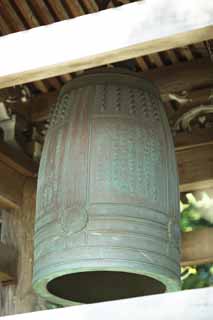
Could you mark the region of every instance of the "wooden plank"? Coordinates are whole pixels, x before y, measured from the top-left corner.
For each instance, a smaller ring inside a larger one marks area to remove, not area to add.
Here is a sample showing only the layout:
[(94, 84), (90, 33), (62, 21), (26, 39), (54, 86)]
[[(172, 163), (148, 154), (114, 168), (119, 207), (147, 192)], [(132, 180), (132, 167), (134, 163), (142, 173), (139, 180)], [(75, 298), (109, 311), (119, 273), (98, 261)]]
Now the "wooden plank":
[(98, 11), (98, 7), (95, 0), (82, 0), (84, 5), (89, 13), (92, 13)]
[(152, 81), (156, 84), (160, 91), (161, 95), (164, 100), (168, 100), (170, 94), (177, 92), (188, 91), (195, 90), (200, 88), (211, 87), (213, 83), (213, 79), (212, 64), (210, 59), (204, 59), (206, 58), (193, 61), (181, 63), (165, 67), (147, 71), (142, 74), (148, 79)]
[(49, 4), (55, 15), (58, 19), (59, 20), (64, 20), (69, 19), (69, 15), (68, 14), (63, 6), (63, 5), (60, 1), (56, 0), (51, 0), (49, 3)]
[(177, 150), (176, 154), (180, 183), (180, 192), (186, 192), (198, 190), (203, 190), (213, 188), (213, 144), (208, 144), (210, 145), (205, 145), (187, 149), (185, 150)]
[(191, 152), (193, 152), (193, 148), (196, 147), (201, 147), (202, 149), (202, 146), (207, 145), (213, 144), (213, 132), (212, 128), (205, 128), (199, 129), (201, 128), (198, 128), (194, 129), (190, 132), (181, 132), (177, 133), (174, 139), (176, 151), (182, 151), (180, 150), (190, 149)]
[[(34, 13), (35, 11), (36, 15), (35, 16), (39, 17), (39, 19), (41, 22), (41, 24), (45, 24), (49, 23), (50, 24), (55, 22), (54, 18), (53, 17), (49, 11), (47, 6), (45, 2), (40, 0), (34, 0), (30, 2), (30, 6), (32, 7), (32, 12)], [(36, 22), (37, 24), (37, 20), (36, 18)]]
[(19, 173), (15, 170), (6, 165), (1, 161), (0, 162), (0, 208), (17, 208), (21, 205), (22, 201), (22, 194), (24, 183), (26, 178)]
[(187, 47), (182, 47), (177, 49), (177, 50), (182, 58), (186, 59), (186, 60), (190, 61), (194, 59), (193, 55), (189, 47), (185, 46)]
[(212, 247), (213, 239), (213, 228), (202, 228), (191, 232), (187, 232), (182, 234), (182, 253), (181, 264), (182, 266), (195, 265), (203, 264), (208, 263), (213, 263), (213, 245)]
[(150, 54), (149, 57), (148, 57), (151, 62), (154, 66), (159, 68), (164, 66), (164, 64), (159, 53), (152, 53), (154, 54)]
[(129, 320), (130, 317), (135, 320), (152, 320), (156, 319), (161, 320), (181, 319), (194, 320), (209, 320), (213, 318), (213, 288), (206, 288), (204, 289), (199, 289), (182, 291), (155, 295), (129, 299), (92, 304), (86, 305), (82, 305), (43, 311), (19, 315), (15, 315), (11, 317), (4, 317), (3, 320), (42, 320), (47, 319), (56, 320), (61, 319), (66, 320), (70, 319), (81, 320), (86, 320), (90, 319), (97, 320), (101, 319), (105, 320), (109, 319), (114, 320)]
[(66, 5), (70, 12), (73, 17), (84, 15), (84, 12), (82, 7), (78, 0), (74, 0), (70, 1), (69, 0), (65, 0)]
[(27, 25), (31, 28), (36, 27), (40, 25), (36, 17), (37, 16), (34, 16), (33, 12), (30, 7), (26, 1), (27, 0), (21, 0), (23, 1), (18, 0), (14, 0), (14, 2), (18, 8), (22, 15), (26, 21)]
[(4, 35), (11, 33), (11, 31), (7, 24), (2, 15), (0, 15), (0, 26), (1, 34), (5, 34)]
[(147, 71), (149, 68), (143, 57), (140, 57), (136, 58), (137, 63), (141, 69), (143, 71)]
[(169, 50), (165, 52), (168, 56), (172, 64), (174, 64), (178, 63), (178, 59), (175, 52), (173, 50)]
[(18, 253), (18, 258), (17, 279), (16, 283), (1, 288), (0, 293), (0, 316), (40, 310), (46, 308), (41, 299), (37, 297), (33, 291), (32, 286), (33, 253), (33, 244), (34, 224), (35, 208), (36, 180), (32, 178), (27, 178), (22, 191), (23, 195), (23, 200), (20, 209), (9, 212), (3, 211), (2, 214), (3, 225), (2, 236), (2, 241), (15, 248)]
[(13, 8), (9, 0), (4, 0), (0, 1), (0, 11), (5, 20), (12, 30), (12, 32), (15, 32), (25, 30), (25, 26), (24, 24), (19, 17), (17, 13)]
[(15, 249), (11, 246), (9, 246), (1, 242), (0, 243), (0, 282), (14, 282), (16, 278), (17, 260), (17, 254)]
[(212, 39), (213, 23), (213, 2), (209, 0), (192, 5), (193, 1), (177, 0), (151, 0), (149, 1), (140, 1), (122, 6), (122, 7), (105, 10), (45, 26), (5, 36), (0, 38), (1, 59), (0, 64), (0, 88), (6, 87), (59, 75), (89, 68), (157, 52), (192, 43)]
[(39, 91), (44, 92), (48, 92), (48, 88), (44, 82), (44, 81), (39, 80), (34, 82), (33, 83), (33, 84)]

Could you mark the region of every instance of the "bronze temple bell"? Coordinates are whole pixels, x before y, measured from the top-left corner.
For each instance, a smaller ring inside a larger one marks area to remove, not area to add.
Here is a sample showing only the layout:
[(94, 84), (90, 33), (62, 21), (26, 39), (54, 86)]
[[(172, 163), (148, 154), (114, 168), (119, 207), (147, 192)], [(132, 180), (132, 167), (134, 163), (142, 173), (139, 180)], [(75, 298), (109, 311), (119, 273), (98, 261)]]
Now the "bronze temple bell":
[(141, 296), (179, 289), (180, 234), (179, 229), (179, 196), (175, 154), (171, 133), (159, 94), (154, 85), (136, 73), (120, 70), (107, 69), (83, 75), (66, 84), (60, 93), (47, 135), (41, 160), (38, 182), (36, 223), (35, 228), (35, 256), (33, 285), (37, 293), (48, 301), (66, 306), (74, 303), (89, 303)]

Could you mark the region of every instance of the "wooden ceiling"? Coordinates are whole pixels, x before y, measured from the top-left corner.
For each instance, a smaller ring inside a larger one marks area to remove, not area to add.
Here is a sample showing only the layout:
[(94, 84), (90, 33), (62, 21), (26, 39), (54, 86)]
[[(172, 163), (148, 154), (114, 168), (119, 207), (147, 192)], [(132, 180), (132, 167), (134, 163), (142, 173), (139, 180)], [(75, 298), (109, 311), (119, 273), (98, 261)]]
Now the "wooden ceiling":
[[(2, 36), (11, 33), (53, 23), (59, 21), (98, 11), (106, 8), (110, 8), (135, 1), (121, 0), (100, 0), (49, 0), (0, 0), (0, 35)], [(197, 43), (186, 47), (169, 50), (140, 57), (136, 59), (126, 62), (128, 68), (144, 72), (153, 69), (188, 61), (197, 60), (209, 56), (208, 48), (206, 43), (202, 42), (203, 43)], [(60, 88), (63, 84), (71, 79), (76, 74), (66, 74), (61, 76), (46, 79), (34, 82), (28, 85), (33, 94), (37, 94), (55, 90)]]

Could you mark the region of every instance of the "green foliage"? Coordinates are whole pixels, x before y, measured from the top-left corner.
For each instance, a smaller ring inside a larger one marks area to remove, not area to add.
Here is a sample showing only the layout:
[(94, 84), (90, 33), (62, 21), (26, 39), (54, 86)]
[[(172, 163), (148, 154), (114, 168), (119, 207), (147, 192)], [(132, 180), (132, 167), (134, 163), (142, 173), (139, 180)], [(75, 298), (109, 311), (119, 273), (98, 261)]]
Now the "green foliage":
[[(188, 203), (186, 204), (181, 203), (181, 217), (180, 226), (182, 232), (189, 232), (194, 230), (198, 228), (206, 227), (213, 227), (213, 201), (205, 195), (201, 201), (196, 201), (192, 194), (187, 195)], [(204, 264), (206, 265), (184, 267), (181, 270), (182, 290), (197, 288), (202, 288), (204, 287), (213, 286), (213, 264)]]
[(213, 265), (211, 264), (204, 264), (206, 265), (202, 265), (193, 267), (188, 267), (182, 268), (182, 290), (190, 289), (195, 288), (201, 288), (211, 286), (213, 286)]
[[(190, 194), (187, 195), (188, 201), (188, 203), (186, 204), (181, 203), (181, 219), (180, 223), (181, 231), (184, 232), (188, 232), (196, 229), (199, 228), (208, 226), (209, 227), (213, 227), (213, 204), (212, 200), (207, 197), (204, 197), (203, 200), (198, 201)], [(208, 198), (208, 202), (207, 204), (207, 200)]]

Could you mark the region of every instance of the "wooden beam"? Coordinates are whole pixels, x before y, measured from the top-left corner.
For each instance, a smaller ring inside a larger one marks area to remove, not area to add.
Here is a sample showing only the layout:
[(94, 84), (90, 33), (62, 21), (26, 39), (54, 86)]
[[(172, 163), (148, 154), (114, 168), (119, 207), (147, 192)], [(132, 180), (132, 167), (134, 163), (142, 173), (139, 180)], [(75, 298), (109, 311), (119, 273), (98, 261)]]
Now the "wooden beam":
[(203, 190), (213, 188), (213, 143), (208, 145), (204, 145), (195, 147), (182, 150), (177, 150), (176, 154), (177, 160), (178, 168), (180, 183), (180, 192), (186, 192), (199, 190)]
[(1, 142), (0, 147), (0, 161), (6, 165), (12, 168), (19, 173), (25, 176), (33, 177), (37, 175), (38, 168), (38, 164), (25, 154), (24, 151), (16, 149), (3, 142)]
[[(57, 96), (59, 95), (59, 91), (55, 91), (33, 97), (30, 102), (26, 103), (27, 107), (29, 106), (31, 109), (31, 120), (33, 123), (36, 122), (44, 121), (48, 119), (49, 112), (52, 107), (56, 104)], [(15, 107), (14, 110), (14, 112), (16, 108), (17, 110), (17, 106), (13, 106)]]
[(63, 21), (17, 33), (7, 35), (0, 38), (1, 57), (0, 62), (0, 88), (60, 75), (70, 72), (86, 69), (139, 56), (186, 45), (197, 42), (211, 39), (213, 30), (213, 0), (200, 1), (194, 5), (193, 0), (169, 0), (150, 0), (148, 1), (139, 1), (116, 8), (106, 10)]
[(182, 254), (181, 265), (183, 266), (196, 265), (208, 263), (213, 263), (213, 245), (212, 247), (213, 239), (213, 228), (203, 228), (190, 232), (186, 232), (182, 234)]
[[(212, 87), (213, 83), (213, 73), (212, 71), (213, 65), (210, 59), (200, 59), (188, 62), (178, 63), (174, 65), (159, 68), (143, 72), (144, 76), (155, 83), (155, 85), (159, 88), (161, 96), (165, 100), (171, 99), (170, 95), (173, 93), (178, 92), (195, 90), (201, 88)], [(188, 99), (197, 99), (201, 98), (208, 93), (204, 90), (202, 93), (198, 90), (197, 95), (193, 93), (191, 94), (190, 92)]]
[(0, 208), (4, 208), (11, 209), (17, 208), (21, 206), (22, 200), (22, 196), (24, 183), (26, 178), (19, 173), (15, 170), (4, 163), (0, 161)]
[(190, 152), (193, 152), (193, 148), (201, 147), (201, 151), (203, 146), (212, 145), (213, 145), (213, 132), (212, 128), (192, 128), (194, 129), (190, 132), (178, 132), (174, 138), (176, 152), (188, 149), (190, 149)]
[(9, 246), (1, 242), (0, 243), (0, 282), (14, 282), (16, 278), (17, 264), (17, 254), (15, 250), (12, 246)]
[(202, 289), (198, 289), (175, 292), (142, 297), (115, 301), (105, 302), (94, 304), (81, 305), (63, 308), (59, 308), (52, 310), (48, 310), (19, 315), (15, 315), (11, 317), (4, 317), (3, 320), (42, 320), (47, 319), (56, 320), (61, 319), (66, 320), (70, 319), (81, 320), (86, 320), (90, 319), (97, 320), (101, 319), (105, 320), (109, 319), (114, 320), (128, 320), (130, 316), (135, 320), (156, 320), (154, 319), (163, 320), (179, 319), (196, 320), (209, 320), (213, 318), (213, 288), (206, 288)]

